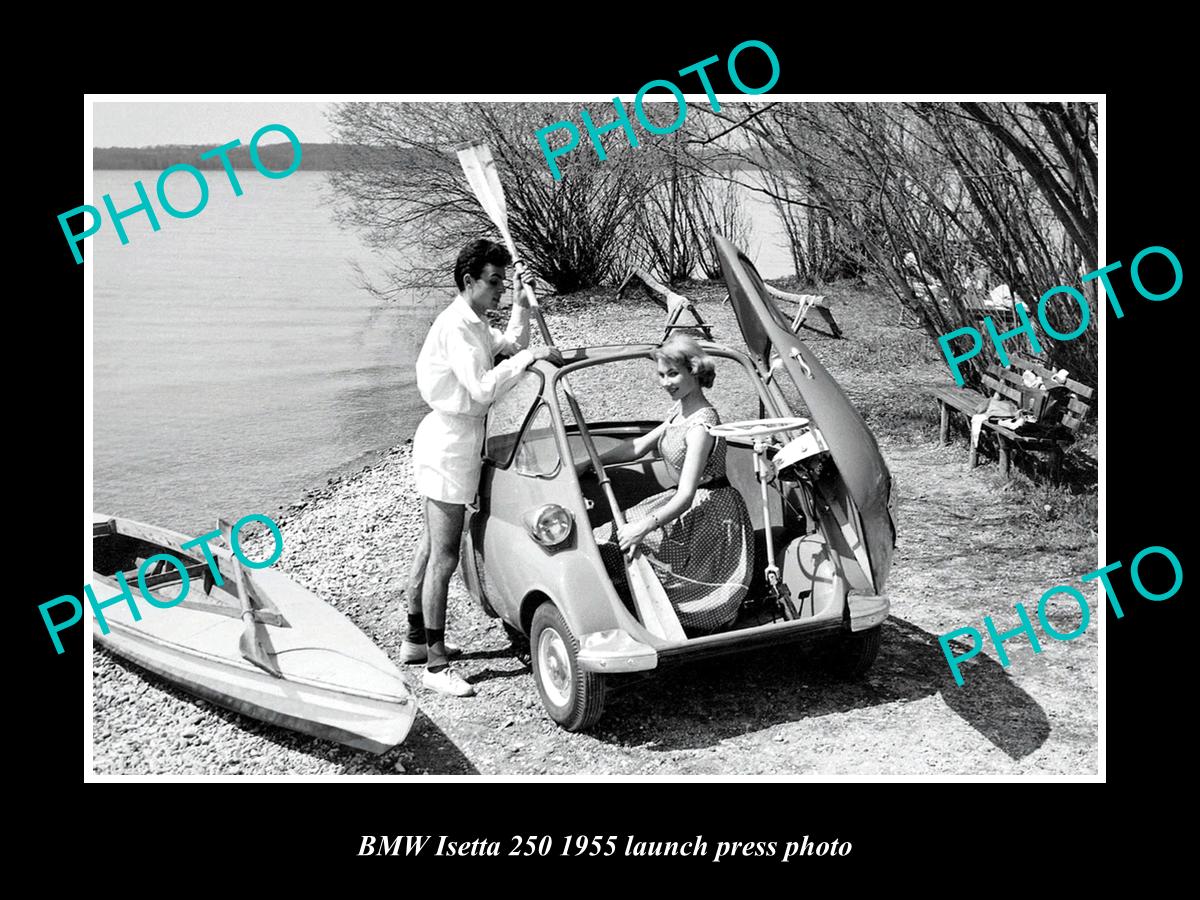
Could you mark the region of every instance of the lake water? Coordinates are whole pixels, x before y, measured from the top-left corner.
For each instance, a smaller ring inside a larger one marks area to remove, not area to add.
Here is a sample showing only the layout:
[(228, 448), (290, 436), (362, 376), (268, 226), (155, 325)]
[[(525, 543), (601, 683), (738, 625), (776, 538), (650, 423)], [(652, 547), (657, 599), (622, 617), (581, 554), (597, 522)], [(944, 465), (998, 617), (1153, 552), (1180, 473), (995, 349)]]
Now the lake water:
[[(209, 204), (192, 219), (172, 219), (159, 212), (161, 231), (153, 232), (143, 213), (124, 220), (131, 243), (122, 247), (110, 222), (86, 244), (94, 274), (94, 509), (192, 533), (213, 528), (217, 517), (273, 511), (338, 472), (361, 466), (410, 435), (427, 410), (415, 389), (413, 363), (431, 321), (454, 293), (451, 285), (387, 304), (358, 286), (351, 262), (378, 279), (382, 265), (355, 234), (338, 229), (323, 198), (329, 193), (324, 173), (299, 173), (271, 182), (253, 172), (238, 172), (245, 193), (238, 198), (211, 172)], [(791, 274), (791, 265), (769, 205), (753, 199), (754, 238), (749, 249), (765, 278)], [(94, 174), (95, 200), (110, 192), (118, 210), (136, 204), (135, 179), (152, 191), (158, 172), (99, 171)], [(178, 209), (191, 209), (187, 180), (175, 175), (168, 195)]]

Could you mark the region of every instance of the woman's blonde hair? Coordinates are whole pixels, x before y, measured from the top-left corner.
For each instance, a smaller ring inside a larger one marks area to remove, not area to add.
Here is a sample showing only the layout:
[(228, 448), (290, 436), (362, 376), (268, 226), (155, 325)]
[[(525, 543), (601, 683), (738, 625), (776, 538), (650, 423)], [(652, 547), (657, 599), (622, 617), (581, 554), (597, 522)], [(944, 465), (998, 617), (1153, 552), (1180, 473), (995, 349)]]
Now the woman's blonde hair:
[(715, 365), (711, 356), (705, 353), (694, 338), (687, 334), (675, 333), (650, 355), (657, 361), (662, 360), (686, 369), (694, 375), (702, 388), (710, 388), (715, 380)]

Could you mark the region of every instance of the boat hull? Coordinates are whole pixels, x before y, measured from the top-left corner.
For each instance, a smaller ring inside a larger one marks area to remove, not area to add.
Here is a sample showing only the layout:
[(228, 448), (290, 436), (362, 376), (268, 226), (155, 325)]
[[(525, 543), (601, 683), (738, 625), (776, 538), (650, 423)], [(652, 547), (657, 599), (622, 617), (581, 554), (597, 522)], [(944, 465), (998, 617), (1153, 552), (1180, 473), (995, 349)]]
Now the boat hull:
[[(200, 579), (192, 579), (187, 596), (235, 610), (235, 616), (181, 605), (162, 609), (146, 602), (134, 578), (128, 579), (137, 602), (138, 617), (125, 601), (102, 608), (104, 624), (93, 618), (93, 635), (101, 646), (160, 676), (180, 688), (226, 708), (272, 724), (374, 753), (382, 753), (404, 740), (416, 715), (416, 702), (398, 670), (385, 653), (340, 612), (278, 571), (267, 569), (251, 573), (255, 591), (268, 597), (283, 625), (263, 623), (259, 628), (266, 651), (284, 677), (278, 678), (242, 658), (238, 644), (245, 625), (236, 615), (238, 601), (217, 586), (205, 597)], [(187, 537), (163, 530), (110, 518), (114, 535), (134, 534), (141, 542), (157, 532), (162, 548), (177, 547)], [(115, 575), (95, 572), (93, 587), (100, 602), (121, 592)], [(162, 603), (179, 597), (179, 583), (172, 590), (151, 589)], [(233, 564), (226, 548), (213, 547), (222, 571)]]

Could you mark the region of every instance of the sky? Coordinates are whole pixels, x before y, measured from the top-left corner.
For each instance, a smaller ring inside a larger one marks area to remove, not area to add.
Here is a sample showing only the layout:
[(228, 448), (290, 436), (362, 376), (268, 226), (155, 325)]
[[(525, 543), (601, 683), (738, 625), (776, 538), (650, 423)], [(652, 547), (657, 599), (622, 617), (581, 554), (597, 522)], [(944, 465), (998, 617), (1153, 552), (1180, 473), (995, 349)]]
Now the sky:
[[(156, 100), (141, 102), (119, 101), (93, 103), (93, 147), (143, 147), (168, 144), (200, 144), (218, 146), (236, 138), (247, 144), (251, 136), (265, 124), (283, 124), (293, 129), (302, 144), (331, 142), (332, 138), (324, 118), (326, 103), (273, 101), (225, 102), (164, 102)], [(264, 135), (263, 144), (275, 143), (287, 140), (279, 131)]]

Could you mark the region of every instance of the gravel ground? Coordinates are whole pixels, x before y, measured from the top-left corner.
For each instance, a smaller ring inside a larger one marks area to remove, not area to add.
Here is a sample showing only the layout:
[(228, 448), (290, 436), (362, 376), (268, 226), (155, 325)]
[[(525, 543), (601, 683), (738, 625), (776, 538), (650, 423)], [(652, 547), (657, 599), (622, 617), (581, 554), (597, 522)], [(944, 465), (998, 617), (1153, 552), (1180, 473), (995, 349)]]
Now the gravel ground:
[[(671, 669), (612, 693), (602, 721), (587, 735), (562, 732), (543, 712), (531, 674), (501, 628), (472, 602), (456, 574), (449, 593), (449, 637), (466, 649), (458, 668), (480, 693), (473, 699), (446, 698), (420, 687), (420, 667), (405, 669), (421, 709), (407, 742), (379, 757), (256, 722), (191, 697), (103, 650), (94, 652), (94, 767), (100, 775), (180, 774), (813, 775), (1097, 773), (1097, 625), (1069, 644), (1046, 640), (1039, 655), (1022, 639), (1009, 642), (1010, 668), (1002, 669), (991, 648), (964, 667), (966, 686), (956, 687), (935, 636), (993, 615), (999, 629), (1017, 624), (1012, 604), (1020, 599), (1031, 609), (1044, 590), (1095, 568), (1095, 535), (1081, 509), (1094, 511), (1094, 496), (1050, 491), (1023, 480), (1001, 481), (993, 463), (968, 473), (965, 445), (938, 446), (932, 404), (910, 386), (945, 379), (922, 337), (888, 324), (896, 315), (884, 300), (852, 291), (830, 293), (847, 341), (812, 340), (812, 344), (875, 429), (899, 490), (899, 542), (888, 590), (893, 604), (879, 659), (865, 680), (850, 684), (834, 681), (799, 647), (773, 649)], [(285, 535), (282, 569), (345, 613), (396, 660), (401, 637), (396, 597), (421, 527), (405, 443), (358, 473), (334, 479), (275, 516)], [(548, 304), (550, 328), (562, 346), (647, 340), (660, 334), (661, 312), (648, 304), (620, 304), (606, 293), (600, 301), (582, 294)], [(724, 341), (741, 346), (729, 308), (718, 305), (724, 291), (710, 284), (687, 289)], [(1058, 630), (1071, 631), (1079, 615), (1071, 608), (1050, 615)]]

